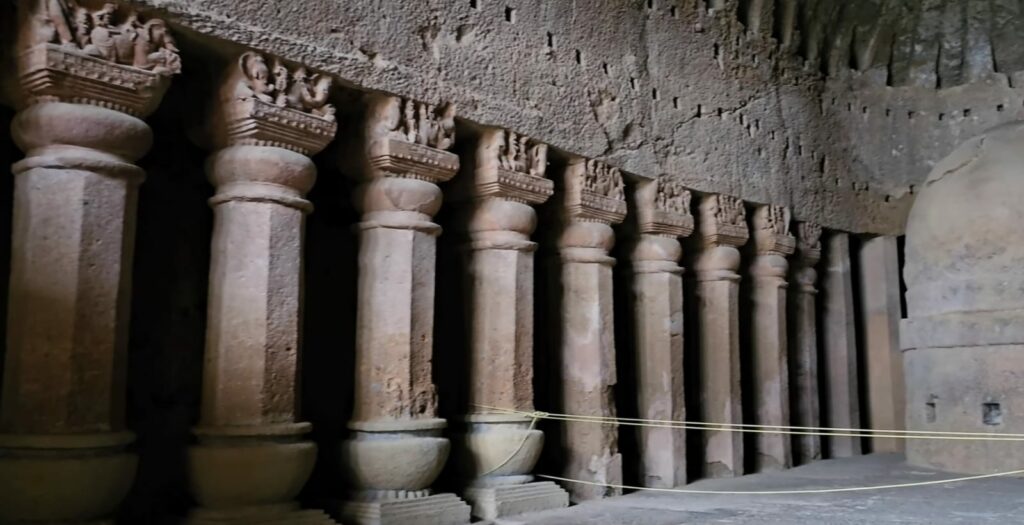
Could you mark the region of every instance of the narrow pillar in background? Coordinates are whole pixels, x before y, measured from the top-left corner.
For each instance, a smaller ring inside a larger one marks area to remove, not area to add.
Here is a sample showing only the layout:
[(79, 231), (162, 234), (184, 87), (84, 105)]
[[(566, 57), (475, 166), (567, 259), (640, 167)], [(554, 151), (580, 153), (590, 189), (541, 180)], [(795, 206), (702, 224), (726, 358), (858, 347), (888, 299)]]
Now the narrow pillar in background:
[(470, 482), (465, 494), (473, 508), (473, 515), (479, 519), (492, 520), (513, 515), (568, 506), (568, 494), (551, 481), (535, 482), (531, 473), (540, 456), (544, 441), (543, 432), (532, 427), (530, 417), (502, 414), (486, 407), (534, 412), (533, 368), (534, 316), (534, 254), (537, 245), (529, 239), (537, 224), (536, 213), (532, 206), (546, 201), (554, 192), (554, 182), (545, 177), (547, 162), (547, 146), (506, 130), (490, 128), (483, 131), (470, 161), (469, 180), (464, 181), (472, 197), (469, 224), (469, 295), (466, 302), (470, 331), (470, 411), (460, 464)]
[[(793, 281), (795, 285), (793, 304), (794, 321), (790, 324), (795, 328), (791, 340), (791, 385), (794, 426), (821, 427), (819, 392), (818, 341), (816, 294), (817, 273), (815, 268), (821, 257), (821, 226), (801, 221), (797, 226), (797, 253), (793, 270)], [(822, 458), (821, 437), (817, 435), (795, 435), (793, 441), (795, 445), (794, 456), (796, 464), (805, 464)]]
[(453, 494), (433, 494), (430, 487), (442, 470), (450, 452), (449, 440), (441, 436), (447, 422), (437, 417), (437, 397), (432, 375), (436, 242), (442, 228), (431, 220), (442, 204), (442, 193), (437, 184), (449, 180), (458, 171), (459, 157), (447, 151), (455, 141), (454, 105), (440, 110), (425, 103), (379, 94), (365, 95), (365, 116), (352, 115), (354, 128), (341, 157), (342, 168), (360, 182), (353, 199), (362, 213), (360, 232), (355, 394), (350, 438), (342, 443), (340, 459), (352, 492), (338, 509), (346, 525), (425, 523), (443, 525), (469, 523), (470, 508)]
[[(154, 32), (138, 42), (117, 34), (113, 46), (127, 44), (128, 56), (104, 56), (83, 33), (63, 2), (19, 1), (20, 33), (17, 60), (22, 99), (11, 127), (14, 141), (28, 157), (12, 166), (15, 177), (10, 285), (2, 398), (0, 402), (0, 523), (107, 524), (134, 482), (137, 458), (127, 450), (135, 438), (125, 427), (127, 338), (138, 187), (146, 174), (134, 163), (150, 149), (153, 134), (142, 118), (154, 112), (180, 65), (176, 49), (163, 21), (155, 19), (145, 22)], [(122, 24), (121, 16), (109, 22)], [(123, 17), (137, 16), (124, 10)]]
[[(832, 233), (827, 236), (825, 253), (826, 261), (826, 271), (823, 283), (824, 296), (822, 317), (824, 370), (826, 375), (828, 405), (825, 409), (825, 426), (833, 428), (860, 428), (860, 415), (857, 374), (857, 351), (849, 240), (846, 233)], [(829, 457), (834, 458), (850, 457), (861, 453), (860, 437), (828, 437), (825, 441)]]
[[(333, 139), (337, 128), (332, 109), (325, 101), (331, 78), (323, 75), (308, 77), (304, 69), (292, 70), (276, 61), (273, 73), (263, 56), (249, 51), (232, 64), (221, 88), (209, 130), (215, 151), (207, 161), (208, 177), (217, 189), (210, 201), (215, 216), (211, 256), (201, 417), (195, 432), (199, 442), (189, 450), (191, 489), (200, 506), (190, 517), (189, 524), (297, 523), (324, 524), (333, 523), (322, 511), (302, 511), (294, 501), (310, 475), (315, 462), (316, 446), (305, 438), (312, 426), (297, 419), (297, 383), (301, 314), (304, 221), (312, 206), (304, 197), (316, 180), (316, 169), (309, 156), (320, 151)], [(318, 103), (303, 103), (295, 98), (280, 106), (271, 102), (270, 86), (283, 85), (280, 94), (303, 87), (299, 82), (310, 82), (323, 97)]]
[[(635, 331), (637, 400), (639, 417), (645, 419), (685, 421), (683, 354), (683, 268), (677, 264), (683, 252), (678, 238), (690, 235), (693, 231), (693, 218), (690, 212), (691, 193), (668, 175), (642, 182), (634, 193), (640, 231), (640, 236), (632, 252)], [(657, 488), (672, 488), (686, 483), (686, 431), (679, 428), (636, 427), (640, 452), (639, 476), (643, 486)]]
[[(901, 317), (899, 267), (897, 238), (889, 236), (879, 236), (864, 241), (858, 254), (861, 292), (861, 317), (863, 321), (861, 336), (865, 353), (865, 375), (868, 407), (866, 407), (870, 429), (905, 429), (905, 397), (903, 363), (899, 337), (899, 325)], [(903, 452), (906, 440), (886, 438), (871, 438), (872, 452)]]
[[(608, 255), (615, 242), (611, 224), (620, 223), (626, 215), (624, 184), (620, 171), (597, 161), (573, 158), (565, 169), (563, 203), (561, 210), (563, 226), (558, 242), (561, 265), (561, 344), (560, 348), (562, 407), (565, 412), (576, 415), (615, 417), (614, 387), (616, 378), (613, 314), (613, 284), (612, 267), (616, 261)], [(618, 451), (617, 426), (605, 423), (565, 422), (561, 446), (567, 456), (564, 477), (597, 483), (622, 484), (622, 459)], [(567, 487), (574, 502), (619, 495), (622, 490), (593, 485), (571, 484)]]
[[(790, 211), (782, 206), (766, 205), (757, 207), (753, 217), (753, 235), (757, 254), (749, 268), (752, 281), (751, 346), (755, 413), (752, 415), (754, 424), (780, 427), (789, 425), (790, 406), (787, 349), (786, 297), (788, 265), (786, 257), (795, 251), (795, 240), (789, 233)], [(755, 465), (758, 473), (790, 468), (792, 464), (791, 435), (779, 433), (758, 433)]]
[[(708, 195), (701, 200), (699, 229), (704, 246), (695, 263), (699, 314), (701, 378), (701, 421), (710, 423), (743, 424), (740, 378), (738, 293), (740, 277), (737, 272), (741, 259), (738, 248), (748, 241), (748, 233), (744, 203), (738, 199), (724, 195)], [(743, 434), (739, 432), (717, 431), (705, 431), (702, 436), (705, 450), (703, 471), (706, 477), (730, 477), (743, 475)]]

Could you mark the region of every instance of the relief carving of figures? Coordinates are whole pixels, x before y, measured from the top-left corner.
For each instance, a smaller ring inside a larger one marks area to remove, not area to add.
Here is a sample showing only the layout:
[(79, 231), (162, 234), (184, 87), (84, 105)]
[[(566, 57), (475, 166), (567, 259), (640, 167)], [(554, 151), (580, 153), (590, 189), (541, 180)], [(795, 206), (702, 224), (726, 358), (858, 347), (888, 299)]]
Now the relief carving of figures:
[(663, 176), (658, 179), (658, 191), (655, 204), (656, 208), (660, 210), (680, 215), (690, 215), (691, 194), (680, 182), (667, 176)]
[(814, 223), (804, 222), (799, 222), (797, 225), (797, 232), (798, 246), (801, 252), (807, 252), (821, 249), (821, 241), (822, 229), (820, 225)]
[(621, 200), (625, 199), (624, 183), (619, 169), (611, 167), (601, 162), (593, 160), (587, 161), (584, 183), (584, 189), (612, 199)]
[(119, 9), (116, 3), (106, 3), (98, 10), (90, 11), (71, 0), (35, 0), (34, 10), (30, 14), (32, 23), (28, 26), (31, 33), (31, 44), (57, 44), (81, 51), (90, 56), (167, 75), (180, 73), (181, 65), (179, 51), (166, 23), (158, 18), (142, 22), (136, 12), (130, 10), (119, 24), (115, 22)]
[(520, 135), (510, 131), (499, 133), (497, 152), (498, 160), (501, 167), (507, 170), (528, 174), (535, 177), (545, 177), (547, 163), (547, 144), (535, 142), (526, 135)]
[(445, 105), (442, 109), (438, 109), (433, 105), (408, 99), (395, 99), (400, 101), (400, 118), (394, 119), (394, 110), (390, 110), (387, 120), (395, 125), (389, 129), (389, 135), (393, 138), (442, 150), (448, 150), (454, 145), (455, 137), (455, 115), (456, 107), (453, 103)]
[(722, 195), (716, 195), (711, 210), (715, 221), (721, 224), (725, 224), (739, 226), (745, 226), (746, 220), (745, 208), (742, 201), (734, 197)]
[(777, 235), (788, 235), (789, 225), (789, 212), (784, 206), (767, 206), (759, 228)]
[(332, 80), (330, 76), (323, 74), (310, 75), (302, 66), (292, 72), (279, 60), (275, 60), (272, 70), (265, 59), (260, 53), (246, 52), (239, 58), (239, 68), (243, 77), (236, 83), (234, 95), (236, 99), (242, 100), (255, 98), (267, 103), (299, 110), (333, 122), (335, 118), (335, 108), (328, 103)]

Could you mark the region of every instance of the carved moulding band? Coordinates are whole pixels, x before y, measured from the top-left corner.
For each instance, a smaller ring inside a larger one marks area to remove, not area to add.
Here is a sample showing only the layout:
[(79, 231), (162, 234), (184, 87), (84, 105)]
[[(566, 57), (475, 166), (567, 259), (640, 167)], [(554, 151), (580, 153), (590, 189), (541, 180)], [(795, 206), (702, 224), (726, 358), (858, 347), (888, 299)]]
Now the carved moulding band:
[(306, 155), (311, 155), (323, 150), (333, 138), (337, 130), (337, 122), (288, 107), (282, 107), (253, 98), (228, 104), (224, 111), (226, 142), (231, 145), (249, 145), (278, 147)]
[(448, 181), (459, 171), (459, 157), (452, 153), (427, 146), (388, 138), (381, 138), (372, 143), (369, 153), (371, 166), (385, 172), (400, 176), (415, 178), (436, 183)]
[(30, 104), (53, 101), (94, 105), (126, 113), (138, 117), (147, 116), (155, 110), (170, 84), (170, 76), (152, 71), (115, 63), (55, 44), (39, 44), (25, 51), (19, 57), (20, 83)]
[(552, 180), (518, 172), (499, 167), (491, 167), (487, 168), (478, 168), (477, 194), (481, 197), (499, 197), (529, 204), (541, 204), (554, 194), (554, 184)]

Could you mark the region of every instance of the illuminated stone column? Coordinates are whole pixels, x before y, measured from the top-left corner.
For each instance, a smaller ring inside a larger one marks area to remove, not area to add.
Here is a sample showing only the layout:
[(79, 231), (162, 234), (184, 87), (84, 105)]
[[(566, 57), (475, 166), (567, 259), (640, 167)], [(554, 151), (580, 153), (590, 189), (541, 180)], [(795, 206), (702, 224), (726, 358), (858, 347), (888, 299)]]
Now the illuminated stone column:
[(470, 296), (466, 305), (470, 328), (470, 411), (467, 418), (468, 431), (463, 440), (465, 455), (460, 462), (471, 482), (464, 495), (472, 503), (474, 516), (488, 520), (528, 512), (568, 506), (568, 494), (552, 482), (534, 482), (531, 473), (540, 456), (544, 441), (542, 432), (531, 427), (531, 419), (522, 416), (497, 414), (483, 406), (530, 412), (534, 411), (533, 370), (533, 327), (534, 253), (537, 245), (529, 239), (538, 223), (533, 205), (545, 202), (554, 192), (554, 183), (545, 177), (547, 162), (547, 146), (510, 131), (490, 128), (483, 131), (471, 160), (473, 168), (470, 182), (471, 203), (469, 261)]
[(471, 508), (453, 494), (433, 494), (430, 488), (444, 466), (450, 452), (449, 440), (441, 436), (447, 422), (437, 417), (437, 401), (432, 369), (436, 242), (442, 228), (431, 220), (442, 204), (442, 193), (437, 184), (449, 180), (458, 170), (459, 158), (448, 151), (455, 139), (454, 106), (439, 110), (424, 103), (383, 95), (366, 95), (365, 112), (342, 154), (342, 167), (361, 183), (354, 197), (362, 216), (360, 240), (354, 415), (348, 426), (353, 434), (341, 447), (341, 462), (353, 491), (339, 510), (347, 524), (433, 523), (440, 524), (468, 523)]
[[(613, 310), (613, 283), (612, 270), (615, 260), (607, 254), (614, 244), (614, 233), (610, 225), (622, 222), (626, 214), (624, 185), (620, 171), (597, 161), (573, 158), (565, 169), (562, 214), (563, 225), (558, 242), (561, 265), (561, 347), (553, 350), (560, 351), (562, 400), (564, 412), (581, 415), (615, 417), (615, 403), (613, 391), (616, 380)], [(618, 451), (617, 426), (584, 422), (565, 422), (561, 446), (566, 456), (565, 477), (599, 483), (622, 484), (622, 459)], [(621, 490), (591, 485), (569, 484), (571, 499), (576, 502), (621, 494)]]
[[(797, 247), (792, 279), (795, 284), (793, 335), (791, 339), (791, 390), (796, 410), (792, 417), (794, 426), (821, 427), (818, 381), (819, 377), (816, 290), (817, 273), (815, 268), (821, 256), (821, 227), (813, 223), (801, 222), (797, 224)], [(796, 435), (793, 440), (796, 446), (794, 453), (796, 463), (803, 464), (821, 459), (821, 438), (817, 435)]]
[[(832, 233), (827, 236), (825, 255), (826, 259), (826, 272), (823, 283), (824, 293), (822, 324), (824, 346), (822, 367), (826, 375), (828, 405), (825, 411), (826, 417), (825, 426), (833, 428), (860, 428), (860, 412), (857, 373), (857, 350), (851, 263), (848, 233)], [(850, 457), (861, 453), (861, 441), (859, 437), (836, 436), (826, 439), (830, 458)]]
[[(333, 108), (325, 103), (331, 78), (320, 74), (309, 78), (304, 68), (289, 68), (276, 61), (272, 79), (266, 58), (253, 52), (243, 54), (228, 71), (210, 129), (216, 150), (207, 161), (208, 176), (218, 191), (210, 200), (215, 216), (212, 244), (201, 419), (195, 431), (199, 443), (189, 450), (191, 489), (201, 507), (191, 514), (190, 524), (296, 523), (309, 524), (332, 523), (322, 511), (300, 511), (294, 500), (311, 474), (317, 447), (305, 438), (311, 424), (297, 420), (297, 384), (301, 314), (304, 220), (313, 207), (304, 197), (316, 180), (316, 169), (309, 156), (324, 149), (337, 130)], [(270, 100), (274, 83), (297, 95), (279, 106)]]
[[(110, 25), (137, 16), (126, 9), (92, 12), (60, 1), (20, 2), (20, 33), (16, 54), (22, 99), (12, 125), (12, 137), (28, 157), (12, 166), (15, 179), (10, 284), (2, 399), (0, 403), (0, 523), (76, 523), (107, 524), (132, 485), (138, 460), (126, 449), (135, 439), (125, 426), (125, 396), (128, 323), (138, 187), (145, 174), (135, 163), (152, 145), (152, 132), (142, 118), (154, 112), (180, 65), (174, 43), (161, 20), (135, 21), (151, 31), (131, 36)], [(78, 24), (79, 15), (94, 17), (98, 22), (90, 33)], [(118, 53), (102, 53), (101, 40), (117, 47)]]
[[(786, 257), (794, 252), (795, 240), (789, 233), (790, 211), (782, 206), (765, 205), (757, 208), (753, 217), (753, 235), (757, 254), (749, 268), (752, 281), (752, 322), (751, 331), (754, 407), (753, 424), (788, 427), (790, 407), (788, 380), (786, 298), (788, 263)], [(758, 473), (792, 467), (791, 435), (776, 433), (758, 433), (755, 463)]]
[[(669, 176), (664, 176), (640, 184), (635, 193), (640, 235), (632, 254), (636, 355), (638, 417), (645, 419), (685, 421), (683, 354), (683, 268), (677, 264), (683, 252), (678, 238), (690, 235), (693, 231), (693, 218), (690, 213), (691, 193)], [(672, 488), (686, 483), (686, 431), (678, 428), (637, 427), (640, 456), (639, 475), (643, 486), (658, 488)]]
[[(705, 246), (695, 262), (698, 283), (697, 288), (700, 333), (701, 391), (701, 421), (710, 423), (743, 424), (740, 382), (739, 337), (739, 315), (738, 298), (740, 277), (738, 271), (741, 260), (738, 248), (749, 240), (743, 201), (726, 195), (708, 195), (701, 200), (699, 229)], [(704, 431), (703, 435), (705, 451), (704, 474), (709, 477), (731, 477), (743, 474), (743, 434), (738, 432), (718, 431)]]

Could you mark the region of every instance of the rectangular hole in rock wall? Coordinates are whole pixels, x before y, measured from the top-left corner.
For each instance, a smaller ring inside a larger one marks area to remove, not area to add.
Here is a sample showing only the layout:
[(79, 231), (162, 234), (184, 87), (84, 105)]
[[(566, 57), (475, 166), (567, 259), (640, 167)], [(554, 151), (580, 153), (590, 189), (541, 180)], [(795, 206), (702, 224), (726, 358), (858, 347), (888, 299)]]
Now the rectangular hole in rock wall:
[(984, 425), (993, 426), (997, 426), (1002, 424), (1003, 415), (1000, 403), (996, 402), (987, 402), (982, 404), (982, 420)]
[(505, 20), (510, 23), (515, 23), (516, 19), (516, 10), (511, 7), (505, 7)]
[(581, 50), (577, 49), (576, 48), (574, 55), (576, 64), (581, 65), (583, 64), (583, 55)]
[(479, 9), (479, 1), (481, 0), (470, 0), (470, 7), (474, 9)]

